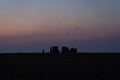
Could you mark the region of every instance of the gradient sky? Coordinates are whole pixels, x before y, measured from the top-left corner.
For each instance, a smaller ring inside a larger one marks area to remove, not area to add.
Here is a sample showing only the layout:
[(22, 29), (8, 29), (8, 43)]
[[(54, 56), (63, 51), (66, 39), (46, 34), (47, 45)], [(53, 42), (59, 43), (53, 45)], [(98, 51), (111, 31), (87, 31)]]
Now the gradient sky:
[(40, 51), (44, 48), (47, 52), (49, 50), (49, 46), (53, 45), (64, 46), (74, 47), (78, 48), (79, 51), (84, 52), (120, 52), (120, 36), (119, 38), (120, 32), (120, 0), (0, 0), (0, 52), (29, 52)]

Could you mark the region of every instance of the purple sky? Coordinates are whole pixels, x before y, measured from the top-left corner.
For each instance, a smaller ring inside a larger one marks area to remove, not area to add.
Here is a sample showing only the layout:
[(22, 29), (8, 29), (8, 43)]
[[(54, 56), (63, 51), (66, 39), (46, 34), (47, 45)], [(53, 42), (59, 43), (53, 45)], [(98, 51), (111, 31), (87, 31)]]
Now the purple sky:
[(47, 52), (48, 51), (50, 46), (52, 46), (57, 45), (61, 47), (62, 46), (74, 47), (78, 48), (78, 51), (87, 52), (120, 52), (120, 37), (119, 39), (120, 31), (120, 0), (0, 0), (0, 52), (29, 52), (40, 51), (44, 48)]

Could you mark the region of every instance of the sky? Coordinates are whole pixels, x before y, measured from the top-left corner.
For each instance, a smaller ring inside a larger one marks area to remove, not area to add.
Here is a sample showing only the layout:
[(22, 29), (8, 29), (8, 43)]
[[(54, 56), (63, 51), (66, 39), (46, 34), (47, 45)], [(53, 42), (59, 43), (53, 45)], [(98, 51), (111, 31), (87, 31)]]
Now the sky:
[(0, 0), (0, 52), (38, 52), (44, 49), (49, 52), (49, 46), (61, 46), (59, 47), (65, 46), (78, 48), (79, 53), (80, 52), (120, 52), (120, 36), (119, 38), (120, 32), (120, 0)]

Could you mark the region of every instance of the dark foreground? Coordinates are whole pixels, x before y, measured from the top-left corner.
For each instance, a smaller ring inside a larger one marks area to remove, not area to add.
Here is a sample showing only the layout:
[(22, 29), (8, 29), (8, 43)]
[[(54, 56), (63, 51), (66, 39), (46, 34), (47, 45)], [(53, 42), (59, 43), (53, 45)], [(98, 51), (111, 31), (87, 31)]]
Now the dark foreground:
[(0, 54), (0, 71), (1, 75), (0, 76), (0, 80), (64, 80), (62, 79), (69, 80), (93, 80), (91, 79), (100, 80), (114, 80), (118, 79), (120, 72), (120, 55), (118, 54), (80, 54), (59, 54), (38, 54), (36, 53), (30, 54), (26, 53), (28, 54)]

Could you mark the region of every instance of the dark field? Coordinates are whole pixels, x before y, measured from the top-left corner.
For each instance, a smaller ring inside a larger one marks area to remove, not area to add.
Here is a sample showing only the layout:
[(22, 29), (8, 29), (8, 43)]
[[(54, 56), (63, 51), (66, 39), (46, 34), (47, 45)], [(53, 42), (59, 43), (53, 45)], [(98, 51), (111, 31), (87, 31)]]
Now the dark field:
[(120, 55), (118, 54), (112, 54), (108, 53), (100, 54), (91, 54), (93, 53), (85, 54), (64, 54), (38, 54), (33, 53), (31, 54), (28, 53), (24, 54), (0, 54), (0, 64), (1, 80), (64, 80), (62, 79), (69, 80), (88, 80), (92, 79), (99, 80), (116, 80), (120, 75), (119, 76), (120, 66)]

